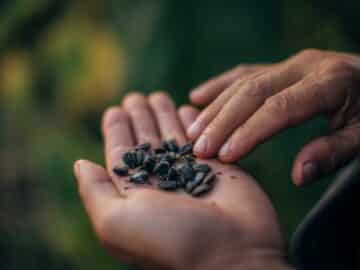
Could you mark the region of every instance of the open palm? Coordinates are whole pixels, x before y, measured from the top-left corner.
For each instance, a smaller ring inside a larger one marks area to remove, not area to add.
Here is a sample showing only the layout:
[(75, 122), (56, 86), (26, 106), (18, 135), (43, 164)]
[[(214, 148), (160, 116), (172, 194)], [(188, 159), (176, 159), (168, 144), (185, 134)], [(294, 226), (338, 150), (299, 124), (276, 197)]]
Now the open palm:
[(186, 143), (185, 130), (197, 116), (197, 110), (188, 106), (182, 108), (177, 112), (173, 103), (167, 95), (162, 93), (156, 93), (147, 98), (139, 94), (133, 94), (124, 99), (122, 106), (110, 108), (104, 115), (103, 126), (107, 172), (101, 167), (87, 161), (76, 162), (75, 171), (78, 179), (81, 196), (98, 237), (108, 251), (117, 258), (144, 268), (187, 269), (197, 269), (223, 267), (238, 269), (256, 269), (264, 267), (268, 269), (282, 269), (283, 258), (285, 253), (283, 241), (275, 211), (265, 194), (251, 177), (235, 166), (223, 164), (215, 160), (200, 161), (209, 164), (218, 175), (214, 189), (200, 198), (194, 198), (183, 192), (166, 192), (156, 189), (154, 185), (135, 186), (126, 180), (113, 174), (112, 168), (117, 165), (121, 165), (123, 153), (138, 143), (149, 142), (155, 147), (163, 140), (174, 138), (181, 144)]

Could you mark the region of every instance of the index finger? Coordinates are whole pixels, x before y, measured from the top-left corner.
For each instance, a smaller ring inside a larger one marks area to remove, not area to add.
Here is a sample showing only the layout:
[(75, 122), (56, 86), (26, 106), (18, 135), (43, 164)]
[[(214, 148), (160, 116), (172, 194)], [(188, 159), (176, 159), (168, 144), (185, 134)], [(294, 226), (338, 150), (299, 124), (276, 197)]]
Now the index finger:
[(134, 139), (132, 133), (131, 127), (131, 123), (128, 115), (126, 111), (120, 107), (112, 107), (105, 112), (102, 123), (102, 128), (105, 146), (105, 155), (107, 167), (108, 172), (113, 176), (112, 168), (115, 166), (123, 166), (122, 156), (128, 149), (133, 147), (134, 143)]

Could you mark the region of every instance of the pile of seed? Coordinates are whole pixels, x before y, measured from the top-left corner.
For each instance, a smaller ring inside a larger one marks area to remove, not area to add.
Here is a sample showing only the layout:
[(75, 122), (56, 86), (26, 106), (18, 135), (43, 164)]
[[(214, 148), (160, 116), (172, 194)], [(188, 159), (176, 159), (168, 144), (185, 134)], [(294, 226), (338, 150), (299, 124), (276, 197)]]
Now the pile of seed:
[(121, 167), (117, 166), (113, 168), (113, 172), (119, 176), (128, 176), (129, 181), (136, 184), (151, 184), (149, 177), (154, 174), (160, 179), (157, 184), (158, 188), (168, 191), (182, 189), (193, 196), (199, 196), (209, 191), (213, 186), (216, 176), (208, 165), (203, 163), (197, 163), (193, 155), (193, 147), (191, 143), (186, 144), (180, 147), (175, 140), (169, 140), (163, 142), (161, 146), (153, 150), (150, 143), (146, 143), (138, 145), (132, 150), (128, 151), (123, 155), (123, 159), (125, 166)]

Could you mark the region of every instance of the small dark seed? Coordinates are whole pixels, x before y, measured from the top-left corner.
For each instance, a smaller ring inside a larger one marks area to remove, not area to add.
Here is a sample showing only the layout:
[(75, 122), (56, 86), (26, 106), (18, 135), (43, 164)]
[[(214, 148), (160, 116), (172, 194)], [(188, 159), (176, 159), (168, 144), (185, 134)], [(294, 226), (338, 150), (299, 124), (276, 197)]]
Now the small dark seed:
[(149, 174), (145, 171), (140, 171), (136, 173), (130, 177), (130, 181), (138, 184), (143, 184), (148, 183)]
[(154, 156), (150, 154), (147, 154), (144, 159), (143, 164), (143, 169), (144, 169), (149, 172), (152, 172), (153, 171), (156, 164), (156, 160)]
[(195, 163), (195, 161), (194, 157), (193, 157), (190, 155), (185, 155), (187, 156), (183, 156), (183, 160), (188, 163), (191, 164)]
[(151, 144), (147, 142), (147, 143), (140, 144), (135, 147), (136, 150), (141, 150), (146, 151), (150, 150), (151, 146)]
[(179, 149), (179, 147), (176, 141), (177, 140), (172, 139), (171, 140), (165, 141), (163, 144), (163, 148), (170, 152), (174, 152), (177, 153)]
[(139, 166), (143, 165), (144, 158), (145, 156), (145, 152), (143, 150), (140, 150), (136, 151), (136, 158), (137, 166)]
[(186, 184), (188, 181), (193, 181), (193, 180), (195, 176), (195, 172), (191, 166), (187, 164), (183, 166), (180, 173), (182, 178), (183, 178), (183, 179)]
[(178, 174), (177, 170), (173, 167), (171, 167), (168, 172), (167, 179), (169, 181), (177, 181), (178, 175)]
[(204, 177), (203, 184), (209, 185), (212, 185), (216, 179), (216, 174), (212, 173), (208, 174), (205, 178)]
[(130, 168), (133, 169), (137, 167), (137, 163), (136, 154), (134, 151), (129, 151), (131, 152), (126, 152), (123, 156), (123, 160), (126, 165)]
[(183, 145), (179, 150), (179, 154), (181, 155), (185, 155), (192, 154), (193, 150), (193, 145), (190, 143)]
[(161, 181), (163, 182), (159, 182), (158, 186), (160, 189), (167, 190), (175, 190), (177, 187), (177, 182), (175, 181)]
[(211, 187), (211, 186), (203, 184), (204, 185), (201, 185), (195, 188), (191, 193), (192, 196), (199, 196), (209, 191)]
[(197, 172), (193, 181), (188, 182), (186, 185), (186, 191), (188, 192), (192, 192), (194, 188), (195, 188), (200, 185), (203, 181), (205, 177), (205, 173), (203, 172)]
[(121, 167), (116, 166), (116, 167), (113, 168), (113, 171), (116, 175), (121, 176), (127, 176), (128, 174), (128, 168), (127, 166)]
[(193, 167), (195, 171), (207, 173), (210, 171), (210, 166), (204, 163), (196, 163), (198, 164), (194, 164)]
[(156, 148), (154, 151), (155, 154), (161, 154), (166, 153), (166, 150), (163, 148)]
[(155, 166), (154, 171), (154, 172), (160, 176), (167, 176), (168, 172), (170, 168), (170, 164), (166, 161), (161, 161)]

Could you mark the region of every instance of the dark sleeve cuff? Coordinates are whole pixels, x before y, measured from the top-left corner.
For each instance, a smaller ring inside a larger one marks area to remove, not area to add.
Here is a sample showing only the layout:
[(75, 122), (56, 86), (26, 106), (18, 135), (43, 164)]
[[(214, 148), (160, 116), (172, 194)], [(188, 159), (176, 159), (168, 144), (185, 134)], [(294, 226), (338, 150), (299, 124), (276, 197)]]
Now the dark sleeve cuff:
[(334, 269), (339, 270), (353, 270), (360, 269), (360, 215), (359, 211), (360, 205), (360, 157), (358, 157), (342, 170), (333, 183), (298, 227), (293, 237), (291, 245), (291, 252), (298, 270), (330, 270)]

